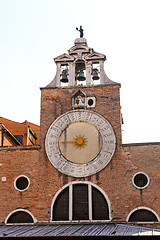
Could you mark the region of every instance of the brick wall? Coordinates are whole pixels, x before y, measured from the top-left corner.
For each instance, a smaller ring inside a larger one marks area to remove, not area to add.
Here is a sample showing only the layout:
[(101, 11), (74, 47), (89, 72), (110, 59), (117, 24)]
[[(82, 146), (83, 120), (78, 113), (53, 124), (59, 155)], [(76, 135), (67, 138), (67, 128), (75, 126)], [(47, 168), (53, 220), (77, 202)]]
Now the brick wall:
[[(37, 209), (39, 202), (39, 181), (41, 181), (41, 165), (39, 161), (39, 147), (1, 147), (0, 150), (0, 208), (0, 222), (4, 222), (8, 214), (14, 210), (18, 208), (23, 208), (31, 211), (33, 215), (37, 215)], [(21, 175), (26, 175), (30, 180), (30, 186), (26, 191), (22, 192), (17, 191), (14, 186), (14, 182), (16, 178)], [(3, 179), (6, 178), (6, 181)]]
[[(123, 145), (123, 153), (125, 157), (126, 170), (124, 173), (124, 180), (126, 183), (126, 189), (128, 197), (126, 200), (126, 204), (128, 209), (128, 211), (130, 211), (134, 208), (141, 206), (144, 206), (153, 209), (160, 217), (160, 211), (159, 207), (160, 205), (160, 200), (159, 196), (160, 192), (159, 188), (160, 184), (160, 166), (159, 162), (160, 150), (160, 143), (145, 143), (143, 144), (127, 144)], [(132, 183), (132, 178), (136, 172), (143, 172), (148, 175), (149, 179), (149, 184), (147, 188), (141, 190), (134, 187)]]
[[(120, 194), (116, 195), (121, 187), (121, 184), (119, 180), (121, 173), (123, 169), (123, 164), (121, 154), (121, 121), (120, 102), (120, 98), (119, 91), (120, 87), (118, 83), (117, 85), (103, 86), (86, 87), (82, 87), (81, 90), (88, 96), (96, 96), (96, 107), (90, 109), (99, 113), (107, 119), (111, 124), (115, 131), (117, 144), (116, 151), (114, 155), (113, 159), (109, 165), (104, 169), (100, 172), (95, 175), (84, 178), (75, 178), (63, 175), (53, 168), (46, 155), (44, 147), (45, 136), (48, 129), (51, 124), (57, 117), (66, 112), (72, 110), (71, 100), (76, 91), (78, 90), (77, 87), (48, 89), (42, 89), (41, 108), (41, 159), (45, 166), (46, 165), (44, 176), (44, 183), (46, 173), (49, 177), (49, 180), (45, 183), (46, 187), (45, 188), (48, 192), (53, 181), (55, 184), (55, 188), (53, 185), (52, 190), (55, 194), (57, 190), (65, 184), (72, 181), (82, 180), (86, 181), (90, 181), (98, 185), (105, 191), (109, 198), (111, 202), (111, 204), (116, 202), (116, 197), (121, 198)], [(112, 216), (116, 215), (119, 210), (117, 210), (117, 202), (113, 208), (115, 208), (114, 212), (112, 212)], [(46, 199), (44, 206), (44, 208), (47, 201), (50, 206), (50, 199)], [(122, 207), (123, 203), (119, 206)], [(49, 195), (49, 191), (48, 194), (45, 195)]]
[[(148, 207), (154, 210), (160, 216), (159, 186), (160, 168), (159, 164), (160, 144), (121, 145), (121, 119), (119, 89), (119, 84), (115, 85), (88, 87), (82, 87), (83, 92), (87, 95), (96, 97), (96, 107), (91, 109), (104, 116), (111, 124), (115, 131), (117, 142), (116, 150), (112, 160), (104, 169), (95, 175), (84, 178), (75, 178), (67, 176), (57, 171), (51, 164), (46, 155), (44, 144), (46, 133), (51, 123), (60, 115), (72, 109), (71, 100), (73, 94), (77, 91), (77, 87), (58, 88), (48, 89), (42, 89), (41, 108), (41, 147), (34, 147), (0, 148), (0, 172), (1, 178), (0, 187), (1, 191), (0, 208), (0, 222), (3, 222), (9, 213), (18, 208), (23, 208), (29, 210), (35, 217), (39, 221), (49, 221), (51, 214), (51, 206), (52, 200), (56, 192), (64, 185), (72, 181), (89, 181), (96, 184), (106, 192), (111, 204), (111, 216), (113, 221), (125, 221), (130, 211), (137, 207), (142, 206)], [(136, 189), (132, 182), (132, 177), (137, 172), (144, 172), (149, 176), (150, 180), (148, 187), (143, 190)], [(17, 191), (14, 186), (14, 179), (20, 175), (26, 175), (30, 180), (30, 186), (26, 191), (22, 192)], [(2, 177), (6, 177), (6, 181), (2, 181)]]

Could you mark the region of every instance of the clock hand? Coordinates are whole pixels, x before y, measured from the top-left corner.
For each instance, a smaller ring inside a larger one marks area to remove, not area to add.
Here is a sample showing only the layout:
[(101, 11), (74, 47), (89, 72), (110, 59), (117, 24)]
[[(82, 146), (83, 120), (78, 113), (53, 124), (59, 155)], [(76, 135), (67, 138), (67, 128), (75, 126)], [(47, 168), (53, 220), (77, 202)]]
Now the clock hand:
[(64, 143), (62, 144), (67, 143), (75, 143), (77, 141), (63, 141), (59, 143)]
[(64, 144), (67, 143), (74, 143), (74, 146), (81, 148), (81, 147), (85, 148), (83, 147), (87, 145), (86, 142), (87, 142), (86, 139), (88, 138), (84, 138), (84, 134), (81, 138), (81, 135), (77, 136), (75, 136), (77, 137), (73, 139), (75, 140), (69, 141), (65, 141), (59, 142)]

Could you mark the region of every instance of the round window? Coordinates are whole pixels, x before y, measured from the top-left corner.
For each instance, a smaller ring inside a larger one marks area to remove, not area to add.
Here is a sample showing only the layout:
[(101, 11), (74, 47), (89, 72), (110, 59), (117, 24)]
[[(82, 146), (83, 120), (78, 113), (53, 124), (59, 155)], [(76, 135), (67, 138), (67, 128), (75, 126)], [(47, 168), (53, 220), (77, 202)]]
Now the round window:
[(15, 188), (20, 191), (24, 191), (28, 189), (26, 188), (28, 188), (30, 183), (28, 177), (24, 176), (19, 176), (15, 181)]
[(146, 188), (148, 186), (149, 182), (149, 177), (144, 173), (140, 172), (138, 173), (137, 173), (134, 175), (132, 180), (135, 187), (141, 189)]
[(93, 99), (89, 99), (88, 101), (88, 105), (91, 106), (92, 106), (94, 102)]

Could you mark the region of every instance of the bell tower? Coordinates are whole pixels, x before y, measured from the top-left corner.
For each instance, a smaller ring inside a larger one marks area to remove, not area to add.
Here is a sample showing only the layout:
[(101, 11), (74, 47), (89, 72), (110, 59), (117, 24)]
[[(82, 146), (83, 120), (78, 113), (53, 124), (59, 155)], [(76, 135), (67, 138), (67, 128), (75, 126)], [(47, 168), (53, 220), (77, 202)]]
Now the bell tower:
[(105, 55), (99, 53), (94, 51), (93, 48), (89, 48), (87, 44), (87, 40), (82, 37), (75, 39), (74, 46), (72, 47), (68, 50), (68, 54), (65, 53), (55, 58), (54, 57), (55, 64), (56, 62), (57, 70), (56, 75), (54, 79), (47, 87), (53, 87), (76, 86), (92, 86), (100, 84), (101, 85), (110, 84), (114, 83), (106, 76), (104, 69), (104, 62), (106, 59)]
[(93, 50), (93, 48), (88, 48), (87, 41), (83, 36), (81, 27), (80, 37), (74, 41), (74, 46), (69, 49), (67, 55), (66, 53), (54, 58), (57, 68), (56, 74), (53, 80), (44, 88), (42, 88), (41, 107), (41, 144), (44, 158), (53, 165), (53, 169), (69, 177), (86, 177), (101, 173), (113, 160), (121, 147), (121, 123), (120, 96), (119, 94), (120, 84), (110, 80), (105, 73), (104, 68), (104, 63), (106, 56)]
[(87, 41), (81, 33), (81, 37), (76, 39), (73, 46), (68, 50), (68, 54), (65, 53), (55, 58), (54, 58), (57, 68), (56, 74), (53, 80), (44, 88), (42, 88), (41, 117), (41, 145), (46, 147), (42, 150), (45, 152), (45, 158), (49, 159), (54, 168), (65, 175), (75, 177), (87, 177), (98, 173), (108, 165), (113, 159), (117, 152), (121, 147), (121, 121), (120, 98), (119, 94), (120, 84), (110, 80), (105, 73), (104, 68), (104, 63), (106, 56), (93, 50), (93, 48), (88, 48)]
[[(54, 58), (55, 63), (57, 68), (55, 77), (47, 86), (41, 89), (41, 160), (44, 167), (44, 177), (47, 173), (48, 179), (44, 179), (46, 195), (52, 194), (53, 196), (60, 189), (69, 185), (67, 196), (72, 196), (72, 189), (87, 187), (86, 194), (90, 194), (95, 184), (110, 196), (111, 203), (115, 198), (115, 185), (112, 186), (112, 179), (116, 179), (116, 188), (120, 187), (119, 184), (119, 176), (118, 169), (122, 169), (122, 157), (121, 118), (120, 95), (120, 84), (113, 81), (108, 78), (104, 70), (105, 55), (95, 51), (87, 45), (87, 41), (81, 33), (79, 38), (74, 41), (74, 46), (69, 49), (68, 52)], [(88, 201), (89, 211), (84, 217), (72, 214), (73, 206), (69, 200), (70, 204), (68, 209), (68, 202), (66, 208), (69, 213), (62, 218), (61, 210), (58, 210), (59, 217), (54, 216), (54, 207), (53, 212), (52, 220), (77, 219), (81, 220), (86, 219), (90, 221), (94, 220), (93, 213), (91, 209), (91, 195)], [(101, 213), (99, 217), (95, 217), (95, 219), (111, 220), (110, 204), (106, 196), (108, 216), (105, 216)], [(49, 204), (48, 199), (44, 200)]]

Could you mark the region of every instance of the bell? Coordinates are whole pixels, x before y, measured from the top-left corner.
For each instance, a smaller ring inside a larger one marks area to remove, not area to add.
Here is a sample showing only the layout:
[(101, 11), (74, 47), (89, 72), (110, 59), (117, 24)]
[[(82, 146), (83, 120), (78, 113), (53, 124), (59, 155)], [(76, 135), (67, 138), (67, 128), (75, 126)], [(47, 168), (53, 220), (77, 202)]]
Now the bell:
[(98, 69), (93, 69), (92, 72), (93, 77), (91, 78), (94, 80), (99, 80)]
[(85, 81), (85, 79), (86, 79), (84, 75), (84, 71), (82, 70), (80, 70), (77, 76), (77, 80), (80, 81)]
[(62, 71), (62, 74), (60, 74), (61, 78), (60, 81), (64, 83), (67, 83), (68, 81), (67, 74), (68, 76), (67, 71), (66, 69)]

